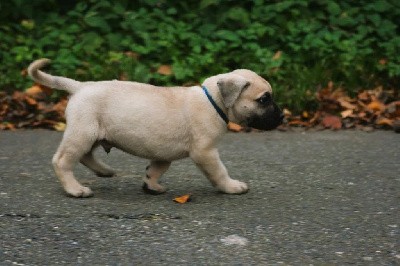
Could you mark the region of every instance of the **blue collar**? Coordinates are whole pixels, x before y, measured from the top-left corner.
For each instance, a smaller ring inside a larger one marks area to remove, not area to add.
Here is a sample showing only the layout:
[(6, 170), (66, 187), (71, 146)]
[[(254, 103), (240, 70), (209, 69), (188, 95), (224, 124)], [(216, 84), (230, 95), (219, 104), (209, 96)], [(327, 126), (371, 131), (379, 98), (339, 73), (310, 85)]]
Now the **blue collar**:
[(229, 121), (226, 115), (216, 103), (213, 99), (211, 95), (209, 93), (206, 87), (203, 84), (202, 88), (208, 99), (215, 109), (219, 115), (225, 122), (227, 125), (229, 122)]

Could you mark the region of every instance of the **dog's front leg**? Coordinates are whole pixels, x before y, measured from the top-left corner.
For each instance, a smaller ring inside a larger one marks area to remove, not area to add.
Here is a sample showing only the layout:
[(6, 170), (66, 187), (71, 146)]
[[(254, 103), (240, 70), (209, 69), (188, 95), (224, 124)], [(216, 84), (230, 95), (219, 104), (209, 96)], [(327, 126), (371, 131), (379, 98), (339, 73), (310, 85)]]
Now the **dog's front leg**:
[(214, 149), (202, 149), (191, 152), (190, 156), (192, 159), (207, 177), (214, 186), (221, 191), (230, 194), (240, 194), (248, 192), (248, 187), (246, 183), (230, 178), (226, 169), (219, 157), (218, 149), (212, 148)]

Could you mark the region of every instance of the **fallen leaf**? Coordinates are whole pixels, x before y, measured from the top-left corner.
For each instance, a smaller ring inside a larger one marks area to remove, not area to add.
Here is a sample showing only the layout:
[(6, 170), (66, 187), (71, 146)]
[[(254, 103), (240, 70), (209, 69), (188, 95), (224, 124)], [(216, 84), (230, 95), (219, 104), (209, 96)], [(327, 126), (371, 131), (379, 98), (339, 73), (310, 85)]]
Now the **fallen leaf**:
[(228, 125), (228, 129), (233, 132), (241, 132), (243, 129), (243, 127), (235, 123), (231, 122), (229, 122)]
[(388, 126), (392, 127), (393, 125), (393, 121), (387, 118), (382, 117), (384, 118), (379, 118), (375, 123), (378, 125), (384, 126)]
[(191, 194), (185, 194), (185, 195), (178, 197), (177, 197), (172, 200), (178, 203), (183, 204), (190, 201), (191, 199)]
[(312, 125), (319, 121), (319, 120), (321, 116), (321, 111), (316, 111), (318, 112), (315, 112), (314, 116), (311, 118), (309, 122), (311, 123), (309, 124), (313, 124)]
[(36, 100), (32, 98), (27, 96), (25, 99), (28, 104), (31, 105), (37, 105), (37, 101)]
[(329, 129), (337, 130), (342, 128), (342, 123), (340, 118), (336, 116), (330, 115), (328, 115), (324, 117), (322, 121), (322, 125), (326, 128), (331, 128)]
[(34, 85), (26, 90), (25, 93), (30, 96), (34, 97), (39, 94), (42, 93), (42, 90), (40, 86), (35, 84), (36, 85)]
[(353, 114), (353, 110), (351, 109), (347, 109), (349, 110), (342, 111), (341, 114), (342, 118), (346, 118), (352, 116)]
[(370, 100), (370, 96), (367, 91), (363, 91), (359, 93), (358, 94), (357, 98), (362, 101), (366, 102)]
[(385, 109), (385, 105), (380, 102), (376, 100), (374, 101), (373, 101), (367, 105), (367, 108), (375, 112), (381, 112)]
[(393, 128), (396, 133), (400, 133), (400, 120), (396, 120), (395, 122), (394, 120), (393, 127)]
[(289, 120), (288, 125), (295, 126), (299, 126), (310, 127), (311, 124), (309, 122), (305, 121), (297, 120), (292, 120), (294, 121), (290, 121)]
[(15, 125), (11, 123), (5, 122), (0, 124), (0, 129), (5, 130), (12, 130), (12, 131), (16, 129)]
[(172, 73), (172, 67), (169, 65), (162, 65), (158, 68), (157, 73), (158, 73), (162, 75), (171, 75)]
[(64, 98), (62, 99), (52, 107), (52, 111), (54, 111), (60, 114), (63, 114), (66, 108), (68, 101), (66, 98)]
[(395, 101), (386, 106), (386, 112), (388, 113), (391, 118), (396, 118), (396, 117), (400, 118), (400, 101)]
[(66, 125), (66, 124), (62, 122), (59, 122), (52, 127), (57, 131), (65, 131)]
[(282, 55), (282, 51), (277, 51), (272, 58), (272, 60), (278, 60), (281, 56)]
[(344, 98), (339, 98), (338, 101), (340, 105), (344, 108), (349, 109), (356, 109), (356, 105), (350, 103), (349, 101), (350, 99), (346, 97), (342, 97)]
[(39, 84), (36, 84), (26, 90), (25, 91), (25, 92), (27, 95), (37, 99), (38, 98), (43, 98), (52, 94), (53, 90), (50, 88), (43, 86)]
[(291, 116), (292, 116), (292, 113), (289, 109), (285, 108), (284, 107), (283, 112), (286, 117)]

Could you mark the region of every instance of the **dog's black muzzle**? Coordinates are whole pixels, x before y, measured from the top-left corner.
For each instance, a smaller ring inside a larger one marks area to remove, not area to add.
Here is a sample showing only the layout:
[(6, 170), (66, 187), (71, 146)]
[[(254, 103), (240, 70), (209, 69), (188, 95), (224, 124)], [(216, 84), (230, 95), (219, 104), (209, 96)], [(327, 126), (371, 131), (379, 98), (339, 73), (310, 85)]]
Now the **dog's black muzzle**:
[(284, 115), (279, 107), (273, 102), (268, 106), (267, 106), (264, 114), (260, 116), (255, 116), (251, 118), (248, 124), (249, 127), (255, 128), (261, 130), (270, 130), (274, 129), (283, 123)]

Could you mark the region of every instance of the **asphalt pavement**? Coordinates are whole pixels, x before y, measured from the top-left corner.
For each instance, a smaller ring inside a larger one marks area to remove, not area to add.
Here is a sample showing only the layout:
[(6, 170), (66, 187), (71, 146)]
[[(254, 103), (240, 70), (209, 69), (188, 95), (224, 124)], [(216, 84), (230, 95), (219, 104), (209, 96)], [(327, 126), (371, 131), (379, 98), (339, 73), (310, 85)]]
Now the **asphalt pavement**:
[[(91, 187), (95, 194), (93, 198), (77, 199), (66, 196), (53, 172), (51, 159), (61, 138), (61, 133), (42, 130), (32, 131), (0, 132), (0, 265), (311, 265), (400, 265), (400, 135), (390, 131), (377, 131), (369, 133), (359, 131), (281, 132), (226, 134), (220, 145), (221, 157), (232, 177), (249, 183), (250, 191), (243, 195), (228, 195), (217, 192), (189, 159), (174, 162), (161, 181), (168, 189), (167, 193), (156, 196), (145, 194), (141, 189), (144, 172), (148, 162), (113, 149), (109, 155), (100, 150), (96, 154), (119, 171), (117, 178), (99, 178), (79, 164), (75, 172), (81, 182)], [(192, 193), (192, 201), (183, 204), (173, 203), (173, 197)]]

